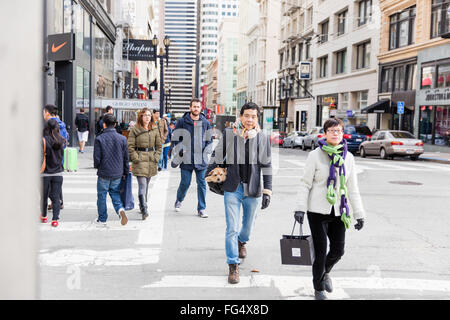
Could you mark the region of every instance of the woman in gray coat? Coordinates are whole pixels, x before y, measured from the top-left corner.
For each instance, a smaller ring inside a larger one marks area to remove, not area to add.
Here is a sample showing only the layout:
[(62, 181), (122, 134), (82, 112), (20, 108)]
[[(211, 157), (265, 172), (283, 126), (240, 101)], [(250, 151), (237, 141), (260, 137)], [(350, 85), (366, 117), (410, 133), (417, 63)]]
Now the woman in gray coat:
[[(357, 220), (355, 227), (358, 231), (363, 227), (364, 223), (365, 212), (359, 192), (354, 157), (347, 149), (347, 142), (343, 139), (344, 123), (341, 119), (331, 118), (324, 123), (324, 139), (319, 140), (320, 147), (309, 153), (301, 180), (298, 196), (298, 205), (294, 217), (300, 223), (303, 219), (304, 214), (306, 211), (314, 244), (315, 258), (313, 264), (313, 283), (315, 291), (315, 299), (320, 300), (327, 299), (324, 290), (331, 293), (333, 289), (329, 274), (334, 265), (340, 260), (344, 253), (345, 233), (350, 226), (352, 216)], [(330, 249), (327, 255), (327, 237), (330, 241)]]

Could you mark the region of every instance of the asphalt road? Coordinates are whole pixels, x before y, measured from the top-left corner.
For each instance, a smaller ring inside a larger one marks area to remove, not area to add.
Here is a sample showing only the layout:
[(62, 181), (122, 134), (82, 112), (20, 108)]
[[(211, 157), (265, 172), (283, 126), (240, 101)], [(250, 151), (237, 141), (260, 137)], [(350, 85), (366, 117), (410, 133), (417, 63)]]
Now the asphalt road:
[[(210, 217), (204, 220), (196, 215), (196, 187), (194, 178), (180, 213), (174, 212), (173, 207), (180, 176), (179, 169), (168, 169), (152, 179), (149, 195), (150, 218), (142, 222), (137, 209), (128, 212), (129, 224), (121, 226), (109, 200), (108, 228), (96, 228), (92, 223), (96, 218), (96, 173), (92, 166), (92, 153), (79, 154), (80, 170), (65, 174), (63, 188), (65, 205), (58, 228), (40, 224), (40, 250), (39, 255), (40, 299), (193, 299), (198, 300), (239, 299), (273, 300), (283, 299), (306, 300), (313, 299), (311, 267), (281, 265), (279, 240), (283, 234), (289, 234), (292, 230), (297, 185), (308, 153), (300, 150), (273, 148), (274, 181), (272, 202), (267, 210), (259, 210), (252, 236), (247, 246), (248, 256), (241, 265), (241, 282), (237, 285), (227, 284), (228, 268), (225, 255), (225, 223), (223, 197), (207, 192), (207, 211)], [(450, 165), (404, 159), (388, 160), (357, 157), (359, 185), (367, 215), (365, 227), (359, 232), (351, 228), (347, 233), (345, 254), (331, 273), (335, 289), (329, 299), (450, 299), (450, 252), (449, 247), (450, 214)], [(137, 184), (134, 179), (135, 197), (137, 202)], [(310, 232), (306, 220), (304, 231)]]

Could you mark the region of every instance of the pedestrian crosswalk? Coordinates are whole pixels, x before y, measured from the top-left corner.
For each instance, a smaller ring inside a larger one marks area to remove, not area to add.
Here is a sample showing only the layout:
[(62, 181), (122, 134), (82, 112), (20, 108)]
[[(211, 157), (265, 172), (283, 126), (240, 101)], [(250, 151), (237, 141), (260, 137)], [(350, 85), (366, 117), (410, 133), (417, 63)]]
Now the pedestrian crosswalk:
[[(450, 166), (443, 164), (432, 163), (426, 162), (416, 163), (403, 161), (399, 162), (393, 161), (369, 159), (355, 158), (356, 167), (359, 173), (365, 171), (423, 171), (450, 172)], [(274, 166), (274, 170), (279, 170), (302, 169), (305, 165), (306, 159), (286, 159)]]
[[(64, 173), (63, 193), (65, 198), (63, 217), (66, 212), (72, 214), (83, 214), (84, 220), (70, 221), (62, 221), (58, 227), (54, 228), (47, 224), (40, 224), (40, 231), (45, 238), (50, 233), (78, 233), (82, 235), (86, 232), (100, 236), (106, 232), (113, 233), (134, 232), (134, 242), (128, 244), (132, 247), (126, 248), (103, 250), (96, 250), (80, 245), (71, 249), (62, 249), (53, 251), (43, 248), (40, 253), (40, 265), (60, 267), (72, 265), (86, 266), (91, 265), (97, 265), (114, 266), (118, 265), (127, 266), (153, 264), (158, 263), (163, 238), (164, 218), (166, 210), (166, 200), (167, 190), (170, 179), (170, 172), (165, 170), (152, 179), (149, 192), (149, 196), (152, 200), (150, 215), (146, 220), (142, 221), (140, 217), (138, 201), (138, 188), (136, 183), (133, 184), (133, 193), (135, 200), (135, 209), (127, 212), (128, 217), (137, 215), (137, 219), (129, 219), (128, 224), (123, 227), (114, 211), (110, 197), (107, 197), (108, 217), (107, 227), (99, 227), (92, 222), (97, 218), (96, 185), (97, 176), (92, 172)], [(83, 197), (83, 201), (76, 201), (81, 196)], [(85, 219), (88, 212), (90, 218)]]

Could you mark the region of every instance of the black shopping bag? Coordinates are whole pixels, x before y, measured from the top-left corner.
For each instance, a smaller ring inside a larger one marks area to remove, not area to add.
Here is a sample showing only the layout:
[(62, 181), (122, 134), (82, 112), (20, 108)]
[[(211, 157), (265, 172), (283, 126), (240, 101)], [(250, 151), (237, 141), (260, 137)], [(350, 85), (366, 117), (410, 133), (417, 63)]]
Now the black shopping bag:
[(297, 221), (295, 219), (293, 229), (291, 235), (283, 235), (280, 240), (281, 256), (281, 260), (282, 264), (293, 265), (312, 265), (314, 260), (314, 250), (313, 243), (311, 235), (303, 235), (302, 228), (302, 224), (300, 224), (300, 235), (294, 235), (295, 225)]

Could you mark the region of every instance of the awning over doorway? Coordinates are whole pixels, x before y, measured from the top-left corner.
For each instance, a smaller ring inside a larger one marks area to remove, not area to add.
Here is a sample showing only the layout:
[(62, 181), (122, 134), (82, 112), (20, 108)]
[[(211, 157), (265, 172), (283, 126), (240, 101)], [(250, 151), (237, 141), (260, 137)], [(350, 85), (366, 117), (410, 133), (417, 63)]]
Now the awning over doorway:
[(390, 106), (390, 100), (385, 99), (377, 102), (361, 110), (361, 113), (391, 113)]

